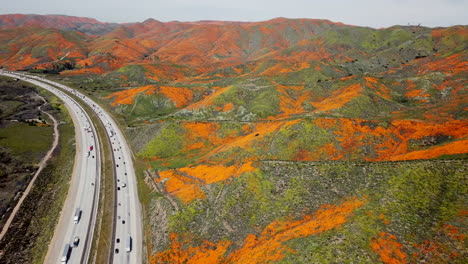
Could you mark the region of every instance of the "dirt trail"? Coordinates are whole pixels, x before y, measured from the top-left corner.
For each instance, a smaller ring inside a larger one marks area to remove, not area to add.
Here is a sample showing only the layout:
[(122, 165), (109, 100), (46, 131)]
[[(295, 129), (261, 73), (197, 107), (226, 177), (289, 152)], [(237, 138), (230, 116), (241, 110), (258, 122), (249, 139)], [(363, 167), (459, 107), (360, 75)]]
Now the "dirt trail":
[(47, 102), (43, 97), (38, 95), (42, 99), (44, 103), (40, 106), (38, 108), (41, 112), (45, 114), (53, 121), (54, 125), (54, 140), (52, 145), (50, 149), (41, 161), (40, 161), (38, 170), (37, 170), (22, 196), (17, 203), (15, 207), (11, 213), (2, 230), (0, 234), (0, 239), (1, 241), (8, 230), (13, 220), (25, 199), (30, 192), (32, 188), (37, 177), (45, 167), (46, 163), (51, 157), (53, 152), (58, 145), (59, 135), (58, 124), (56, 119), (50, 114), (42, 110), (41, 107), (45, 105)]

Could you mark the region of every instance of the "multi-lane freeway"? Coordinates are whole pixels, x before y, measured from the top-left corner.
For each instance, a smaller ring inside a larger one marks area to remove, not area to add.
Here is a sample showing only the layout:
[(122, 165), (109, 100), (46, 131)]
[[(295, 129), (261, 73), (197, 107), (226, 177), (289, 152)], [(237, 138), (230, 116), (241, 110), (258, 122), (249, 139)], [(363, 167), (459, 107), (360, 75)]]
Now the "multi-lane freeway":
[[(131, 152), (122, 133), (116, 123), (104, 109), (91, 99), (83, 94), (67, 86), (36, 76), (15, 72), (11, 72), (0, 70), (0, 74), (30, 82), (53, 93), (63, 101), (69, 110), (75, 125), (77, 148), (77, 156), (68, 196), (58, 225), (55, 232), (53, 242), (49, 247), (49, 251), (46, 258), (47, 263), (62, 263), (66, 254), (66, 263), (87, 263), (91, 249), (96, 218), (99, 196), (101, 165), (101, 155), (99, 145), (99, 140), (110, 140), (112, 151), (112, 157), (115, 167), (114, 174), (116, 185), (115, 193), (114, 232), (113, 241), (108, 241), (112, 246), (112, 256), (110, 261), (117, 264), (122, 263), (142, 263), (142, 232), (140, 204), (138, 198), (137, 185)], [(92, 120), (76, 100), (62, 91), (71, 93), (83, 103), (88, 105), (101, 121), (105, 128), (107, 139), (99, 139)], [(67, 243), (70, 247), (67, 254)], [(79, 243), (75, 242), (78, 237)]]

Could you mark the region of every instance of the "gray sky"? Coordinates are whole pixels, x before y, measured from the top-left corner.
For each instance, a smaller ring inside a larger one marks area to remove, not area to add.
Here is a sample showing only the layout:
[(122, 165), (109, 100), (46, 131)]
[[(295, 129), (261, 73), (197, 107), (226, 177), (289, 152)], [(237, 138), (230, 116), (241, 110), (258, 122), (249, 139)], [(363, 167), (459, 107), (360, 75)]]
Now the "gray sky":
[(0, 14), (20, 13), (25, 14), (60, 14), (87, 17), (91, 17), (104, 22), (141, 22), (148, 18), (152, 18), (162, 21), (170, 21), (174, 20), (185, 21), (210, 20), (250, 21), (259, 21), (271, 19), (276, 17), (328, 19), (337, 22), (355, 25), (377, 27), (386, 27), (397, 24), (402, 25), (420, 23), (424, 26), (448, 26), (460, 24), (468, 25), (468, 0), (2, 0), (0, 7)]

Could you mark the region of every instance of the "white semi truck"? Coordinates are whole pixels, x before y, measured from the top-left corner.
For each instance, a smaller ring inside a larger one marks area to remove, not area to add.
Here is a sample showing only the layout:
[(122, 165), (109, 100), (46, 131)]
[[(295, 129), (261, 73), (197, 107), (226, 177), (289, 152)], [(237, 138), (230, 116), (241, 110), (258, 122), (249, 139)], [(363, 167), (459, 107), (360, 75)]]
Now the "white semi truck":
[(69, 244), (67, 244), (69, 243), (65, 244), (63, 252), (61, 259), (61, 261), (62, 263), (66, 263), (68, 261), (70, 254), (70, 249), (71, 249)]
[(127, 237), (126, 244), (126, 252), (131, 252), (132, 248), (132, 239), (130, 235)]

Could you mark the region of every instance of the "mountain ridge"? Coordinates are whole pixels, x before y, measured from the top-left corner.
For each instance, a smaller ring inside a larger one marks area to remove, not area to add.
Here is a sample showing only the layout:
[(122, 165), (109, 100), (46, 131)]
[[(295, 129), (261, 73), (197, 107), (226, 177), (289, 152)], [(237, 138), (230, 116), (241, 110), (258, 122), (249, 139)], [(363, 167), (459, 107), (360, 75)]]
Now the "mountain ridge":
[(66, 30), (71, 30), (92, 35), (99, 35), (108, 33), (118, 26), (118, 24), (101, 22), (93, 18), (59, 15), (46, 15), (24, 14), (7, 14), (5, 15), (0, 15), (0, 28), (32, 27), (51, 28)]

